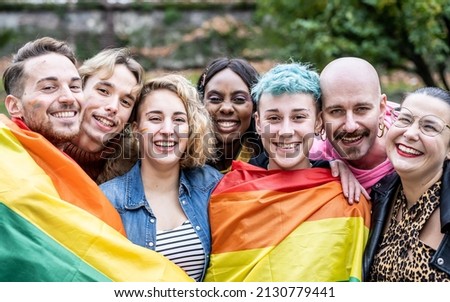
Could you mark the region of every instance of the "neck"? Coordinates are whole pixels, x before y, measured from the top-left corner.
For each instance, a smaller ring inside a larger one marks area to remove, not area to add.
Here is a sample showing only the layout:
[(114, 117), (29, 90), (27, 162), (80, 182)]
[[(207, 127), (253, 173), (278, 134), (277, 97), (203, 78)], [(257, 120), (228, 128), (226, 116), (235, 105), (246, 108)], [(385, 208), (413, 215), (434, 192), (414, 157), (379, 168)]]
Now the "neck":
[(216, 144), (218, 154), (220, 154), (220, 156), (218, 160), (215, 165), (219, 170), (223, 170), (229, 167), (234, 159), (237, 157), (241, 149), (241, 143), (239, 140), (235, 140), (231, 143), (227, 143), (220, 141)]
[(268, 165), (267, 166), (267, 170), (272, 170), (279, 169), (287, 171), (291, 170), (291, 171), (295, 170), (306, 169), (312, 168), (312, 165), (308, 158), (304, 158), (306, 159), (304, 160), (294, 167), (286, 168), (282, 168), (278, 166), (276, 162), (272, 159), (269, 159)]
[(442, 174), (442, 169), (439, 173), (428, 177), (422, 175), (422, 176), (414, 178), (407, 175), (403, 175), (399, 173), (401, 180), (405, 197), (407, 198), (408, 208), (414, 205), (423, 194), (434, 184), (441, 178)]
[(80, 134), (71, 142), (74, 144), (85, 151), (92, 153), (96, 153), (102, 151), (105, 147), (102, 143), (98, 143), (98, 141), (91, 139), (88, 135), (84, 135), (80, 131)]
[(146, 191), (157, 192), (170, 192), (174, 190), (178, 192), (180, 167), (179, 164), (176, 165), (171, 168), (163, 167), (156, 167), (150, 164), (148, 161), (142, 160), (141, 167), (141, 172), (143, 184)]

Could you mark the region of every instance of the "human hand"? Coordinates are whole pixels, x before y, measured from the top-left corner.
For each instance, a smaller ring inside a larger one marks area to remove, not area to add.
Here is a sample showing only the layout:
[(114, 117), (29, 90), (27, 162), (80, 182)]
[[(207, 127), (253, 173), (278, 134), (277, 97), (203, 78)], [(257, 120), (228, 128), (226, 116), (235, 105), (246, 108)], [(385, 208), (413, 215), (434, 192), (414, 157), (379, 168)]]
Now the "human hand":
[(329, 162), (331, 170), (333, 176), (337, 177), (339, 176), (340, 178), (344, 195), (348, 200), (348, 202), (351, 206), (355, 202), (359, 202), (361, 194), (365, 196), (367, 200), (370, 200), (370, 197), (367, 191), (361, 185), (354, 175), (350, 170), (346, 164), (341, 160), (336, 159)]

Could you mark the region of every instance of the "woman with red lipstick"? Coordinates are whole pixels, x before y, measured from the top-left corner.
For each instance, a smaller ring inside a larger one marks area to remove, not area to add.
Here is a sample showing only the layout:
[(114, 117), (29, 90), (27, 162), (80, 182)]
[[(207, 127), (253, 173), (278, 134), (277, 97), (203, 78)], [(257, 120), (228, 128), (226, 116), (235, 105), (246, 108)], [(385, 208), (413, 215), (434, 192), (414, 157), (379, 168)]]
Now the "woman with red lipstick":
[(251, 96), (251, 88), (258, 80), (259, 75), (255, 68), (248, 62), (243, 59), (218, 58), (212, 61), (205, 69), (198, 81), (197, 88), (202, 99), (207, 109), (213, 120), (214, 128), (217, 141), (217, 154), (218, 160), (211, 164), (223, 173), (229, 172), (233, 160), (239, 160), (247, 162), (253, 157), (258, 155), (263, 150), (255, 129), (253, 115), (256, 109), (255, 103)]
[(450, 107), (450, 93), (440, 88), (426, 87), (407, 95), (400, 107), (393, 110), (394, 123), (387, 133), (386, 142), (387, 155), (395, 168), (396, 173), (387, 176), (376, 186), (372, 189), (373, 221), (370, 239), (365, 251), (364, 268), (365, 281), (450, 281)]
[(129, 172), (104, 183), (100, 187), (120, 214), (128, 237), (132, 242), (161, 253), (185, 270), (187, 274), (197, 281), (202, 281), (209, 261), (211, 239), (208, 216), (208, 205), (211, 192), (222, 176), (220, 172), (204, 163), (214, 155), (210, 142), (214, 140), (209, 116), (199, 98), (195, 87), (180, 75), (169, 75), (153, 79), (144, 84), (136, 110), (136, 118), (133, 124), (133, 131), (137, 134), (140, 148), (140, 159)]

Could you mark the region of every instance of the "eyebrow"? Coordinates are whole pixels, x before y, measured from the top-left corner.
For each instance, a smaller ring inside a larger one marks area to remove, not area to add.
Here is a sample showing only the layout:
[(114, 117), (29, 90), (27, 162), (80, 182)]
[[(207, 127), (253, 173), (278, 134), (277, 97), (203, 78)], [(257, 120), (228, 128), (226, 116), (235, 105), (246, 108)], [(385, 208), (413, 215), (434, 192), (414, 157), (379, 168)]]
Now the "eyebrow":
[(114, 87), (115, 85), (110, 82), (106, 81), (100, 81), (96, 84), (98, 85), (102, 85), (110, 87)]
[[(151, 111), (145, 113), (146, 116), (150, 114), (163, 114), (163, 112), (159, 110), (155, 110)], [(179, 111), (176, 112), (175, 111), (173, 115), (186, 115), (187, 117), (187, 113)]]
[[(96, 85), (96, 86), (101, 85), (107, 86), (113, 88), (116, 86), (112, 83), (108, 81), (99, 81)], [(136, 96), (135, 98), (132, 94), (127, 93), (126, 95), (125, 93), (125, 96), (133, 100), (134, 101), (136, 100)]]
[[(310, 111), (310, 109), (304, 108), (296, 108), (298, 109), (293, 109), (292, 112), (297, 112)], [(279, 109), (275, 108), (273, 109), (269, 109), (264, 112), (279, 112)]]
[[(43, 78), (37, 81), (37, 83), (40, 83), (46, 81), (58, 81), (58, 78), (53, 76), (51, 76), (49, 77)], [(79, 77), (73, 77), (72, 76), (71, 81), (77, 81), (82, 79)]]
[[(232, 95), (240, 93), (242, 93), (250, 95), (250, 92), (245, 90), (235, 90), (231, 92)], [(207, 94), (214, 93), (219, 94), (223, 94), (225, 93), (216, 89), (211, 89), (213, 90), (209, 90)]]
[[(353, 107), (362, 106), (366, 106), (373, 107), (374, 105), (373, 103), (369, 102), (358, 102), (360, 103), (356, 103)], [(339, 109), (344, 107), (341, 105), (331, 105), (329, 106), (324, 107), (324, 110), (335, 109)]]

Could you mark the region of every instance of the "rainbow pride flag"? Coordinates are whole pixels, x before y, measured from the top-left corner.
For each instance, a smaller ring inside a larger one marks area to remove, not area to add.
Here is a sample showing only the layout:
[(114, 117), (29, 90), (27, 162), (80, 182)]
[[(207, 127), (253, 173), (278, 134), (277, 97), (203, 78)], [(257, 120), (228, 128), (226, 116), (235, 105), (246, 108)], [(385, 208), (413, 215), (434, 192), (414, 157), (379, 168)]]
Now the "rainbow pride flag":
[(0, 162), (1, 166), (0, 183), (0, 281), (189, 281), (193, 281), (184, 271), (166, 258), (156, 252), (134, 244), (125, 237), (122, 223), (119, 215), (97, 186), (74, 161), (56, 148), (40, 135), (31, 131), (21, 129), (4, 115), (0, 115)]
[(370, 221), (370, 204), (364, 199), (354, 205), (349, 205), (342, 193), (341, 182), (333, 177), (328, 169), (318, 168), (290, 171), (274, 170), (270, 171), (241, 162), (234, 162), (232, 171), (225, 175), (212, 194), (209, 211), (211, 223), (212, 243), (212, 253), (205, 281), (253, 281), (294, 282), (361, 281), (363, 251), (368, 237)]

